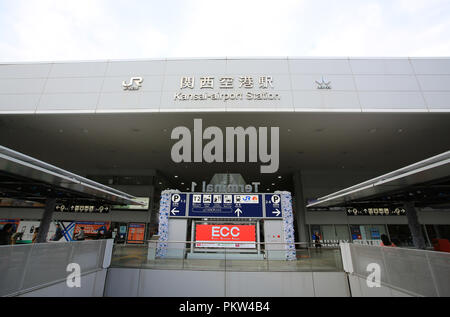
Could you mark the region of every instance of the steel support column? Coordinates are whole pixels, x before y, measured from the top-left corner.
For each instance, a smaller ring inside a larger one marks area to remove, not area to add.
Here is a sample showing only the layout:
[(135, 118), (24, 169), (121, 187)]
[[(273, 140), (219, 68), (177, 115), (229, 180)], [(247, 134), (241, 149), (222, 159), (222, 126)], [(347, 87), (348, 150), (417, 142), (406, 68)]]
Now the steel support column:
[(54, 210), (55, 210), (56, 200), (55, 198), (48, 198), (46, 202), (45, 210), (42, 218), (40, 223), (38, 235), (36, 241), (38, 243), (45, 243), (53, 216)]
[(295, 220), (297, 223), (298, 232), (297, 237), (298, 235), (299, 242), (309, 242), (309, 234), (307, 233), (306, 218), (306, 208), (303, 195), (303, 189), (301, 173), (299, 170), (293, 173), (294, 194), (295, 200)]
[(418, 218), (414, 202), (407, 202), (403, 205), (406, 211), (406, 215), (408, 220), (409, 229), (410, 229), (413, 240), (414, 246), (419, 249), (425, 249), (426, 247), (425, 239), (423, 233), (422, 228), (418, 220)]

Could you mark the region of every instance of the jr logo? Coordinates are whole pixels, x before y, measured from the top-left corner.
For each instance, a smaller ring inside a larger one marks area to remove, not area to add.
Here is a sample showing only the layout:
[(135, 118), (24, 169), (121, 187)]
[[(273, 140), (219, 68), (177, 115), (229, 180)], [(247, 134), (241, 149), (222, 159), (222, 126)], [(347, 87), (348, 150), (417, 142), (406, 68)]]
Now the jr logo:
[(381, 281), (380, 283), (381, 277), (381, 269), (379, 264), (375, 263), (370, 263), (367, 267), (366, 271), (371, 273), (367, 276), (366, 280), (368, 288), (372, 288), (377, 287), (377, 288), (381, 287)]
[(133, 77), (130, 79), (130, 83), (128, 83), (125, 81), (123, 81), (122, 85), (124, 90), (139, 90), (139, 89), (142, 85), (143, 81), (144, 81), (142, 77)]

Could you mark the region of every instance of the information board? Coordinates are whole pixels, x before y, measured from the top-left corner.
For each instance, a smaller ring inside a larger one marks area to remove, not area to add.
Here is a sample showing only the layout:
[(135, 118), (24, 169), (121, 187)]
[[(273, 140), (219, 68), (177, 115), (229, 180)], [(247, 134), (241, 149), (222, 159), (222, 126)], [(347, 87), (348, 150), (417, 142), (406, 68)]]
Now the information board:
[(266, 216), (266, 217), (273, 218), (282, 218), (281, 197), (280, 195), (272, 194), (266, 194), (265, 196)]
[(169, 216), (172, 217), (184, 217), (186, 216), (186, 212), (187, 194), (172, 194), (171, 198), (170, 211)]
[(211, 217), (234, 218), (263, 218), (262, 195), (256, 194), (207, 194), (190, 194), (189, 211), (188, 217)]
[(139, 223), (130, 223), (128, 227), (128, 230), (127, 243), (132, 244), (142, 244), (144, 243), (145, 231), (145, 224)]

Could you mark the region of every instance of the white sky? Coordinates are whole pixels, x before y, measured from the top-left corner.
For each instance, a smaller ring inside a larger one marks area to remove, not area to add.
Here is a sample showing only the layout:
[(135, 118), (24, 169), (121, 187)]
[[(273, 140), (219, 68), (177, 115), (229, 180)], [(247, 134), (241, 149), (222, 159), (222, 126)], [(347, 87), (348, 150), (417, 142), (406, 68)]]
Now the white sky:
[(450, 0), (262, 0), (103, 0), (0, 0), (0, 61), (41, 61), (186, 57), (262, 56), (450, 56)]

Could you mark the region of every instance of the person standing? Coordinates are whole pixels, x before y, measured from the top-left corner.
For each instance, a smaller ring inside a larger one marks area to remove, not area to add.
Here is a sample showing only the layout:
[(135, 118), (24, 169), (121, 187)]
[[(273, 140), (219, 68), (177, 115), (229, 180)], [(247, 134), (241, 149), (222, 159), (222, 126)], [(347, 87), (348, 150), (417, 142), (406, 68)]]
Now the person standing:
[(38, 227), (34, 229), (34, 233), (32, 239), (32, 243), (36, 243), (39, 231), (39, 227)]
[(386, 234), (382, 234), (381, 237), (381, 246), (393, 247), (397, 247), (396, 246), (393, 242), (392, 243)]
[(52, 241), (59, 241), (63, 236), (63, 231), (59, 223), (57, 223), (56, 226), (56, 231), (53, 237)]
[(11, 238), (13, 234), (13, 225), (9, 223), (7, 224), (6, 224), (0, 232), (0, 245), (7, 245), (11, 244)]
[(322, 247), (321, 243), (322, 237), (320, 233), (316, 231), (314, 234), (313, 239), (315, 243), (316, 253), (318, 249), (319, 250), (321, 251), (321, 247)]

